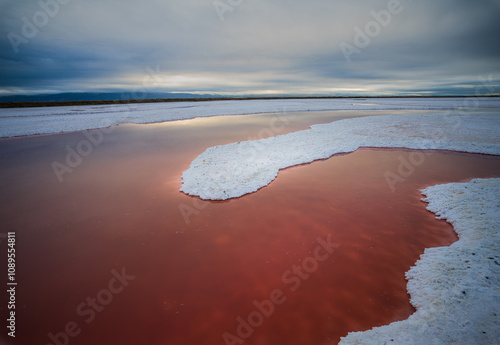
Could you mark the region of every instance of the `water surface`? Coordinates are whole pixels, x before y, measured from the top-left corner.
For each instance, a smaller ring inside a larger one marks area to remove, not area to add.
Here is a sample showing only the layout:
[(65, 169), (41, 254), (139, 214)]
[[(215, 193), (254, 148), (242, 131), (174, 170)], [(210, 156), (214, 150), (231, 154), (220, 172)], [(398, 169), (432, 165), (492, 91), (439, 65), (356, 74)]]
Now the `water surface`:
[[(402, 150), (380, 150), (366, 149), (282, 171), (276, 181), (256, 193), (224, 202), (207, 202), (179, 192), (181, 174), (195, 157), (210, 146), (300, 130), (311, 124), (375, 113), (339, 112), (271, 114), (206, 118), (151, 125), (122, 125), (103, 135), (103, 141), (91, 146), (91, 152), (59, 181), (53, 169), (53, 162), (65, 163), (69, 147), (75, 149), (88, 138), (81, 132), (0, 141), (0, 217), (3, 232), (17, 232), (17, 344), (53, 344), (49, 332), (63, 341), (65, 328), (70, 323), (69, 344), (224, 344), (223, 334), (238, 336), (239, 317), (246, 320), (258, 310), (254, 303), (271, 299), (272, 291), (281, 290), (281, 304), (274, 305), (272, 315), (263, 318), (245, 339), (245, 344), (334, 344), (349, 331), (364, 330), (406, 318), (414, 312), (407, 295), (404, 274), (415, 262), (426, 247), (449, 245), (457, 238), (449, 224), (435, 219), (426, 209), (419, 190), (433, 184), (483, 177), (500, 176), (500, 159), (491, 156)], [(417, 155), (424, 158), (392, 190), (386, 180), (387, 172), (398, 174), (402, 160), (409, 161)], [(313, 266), (311, 260), (318, 247), (318, 239), (335, 242), (334, 252), (319, 251), (326, 258)], [(130, 279), (120, 292), (107, 293), (118, 288), (114, 273), (124, 270)], [(311, 272), (287, 273), (304, 262)], [(5, 296), (0, 306), (1, 318), (7, 315)], [(91, 307), (88, 299), (96, 298), (97, 310)], [(90, 131), (94, 139), (99, 140), (100, 131)], [(0, 339), (13, 343), (3, 332)], [(6, 249), (6, 241), (1, 241), (2, 251)]]

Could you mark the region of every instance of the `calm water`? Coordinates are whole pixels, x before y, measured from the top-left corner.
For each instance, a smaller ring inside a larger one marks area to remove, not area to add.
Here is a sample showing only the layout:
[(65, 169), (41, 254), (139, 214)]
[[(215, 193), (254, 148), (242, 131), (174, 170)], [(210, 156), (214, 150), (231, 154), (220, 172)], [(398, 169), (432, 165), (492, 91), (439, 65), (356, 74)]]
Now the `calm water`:
[[(419, 190), (433, 184), (482, 177), (500, 176), (500, 159), (489, 156), (397, 150), (365, 150), (281, 171), (277, 180), (256, 193), (225, 202), (206, 202), (179, 192), (181, 174), (195, 157), (210, 146), (299, 130), (313, 123), (321, 123), (362, 114), (357, 111), (271, 115), (233, 116), (198, 119), (164, 124), (119, 126), (88, 148), (81, 142), (87, 139), (83, 132), (0, 141), (0, 219), (3, 233), (15, 230), (17, 255), (16, 342), (7, 337), (5, 327), (0, 340), (9, 344), (151, 344), (225, 344), (223, 335), (237, 343), (239, 338), (247, 344), (334, 344), (349, 331), (363, 330), (407, 318), (414, 310), (409, 303), (404, 274), (427, 247), (448, 245), (457, 239), (449, 224), (435, 219), (426, 209)], [(401, 161), (424, 157), (404, 181), (396, 183), (392, 192), (384, 176), (387, 171), (397, 173)], [(90, 153), (58, 179), (51, 164), (55, 161), (66, 165), (67, 146)], [(7, 319), (7, 298), (2, 294), (1, 319)], [(2, 254), (8, 249), (6, 239), (1, 238)], [(321, 241), (334, 243), (331, 248), (319, 245)], [(101, 131), (90, 131), (96, 141)]]

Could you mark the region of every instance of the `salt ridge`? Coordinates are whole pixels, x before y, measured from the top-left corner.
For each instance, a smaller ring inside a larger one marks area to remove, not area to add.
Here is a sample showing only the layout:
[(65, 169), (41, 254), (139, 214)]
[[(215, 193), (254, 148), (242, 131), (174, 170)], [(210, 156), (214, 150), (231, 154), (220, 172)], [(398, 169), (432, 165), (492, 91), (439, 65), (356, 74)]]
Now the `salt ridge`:
[(223, 200), (241, 196), (256, 191), (270, 183), (277, 177), (280, 169), (311, 162), (315, 160), (328, 158), (335, 154), (352, 152), (361, 147), (382, 147), (420, 149), (435, 149), (477, 153), (500, 154), (500, 117), (493, 113), (488, 114), (474, 113), (467, 114), (387, 115), (348, 119), (325, 124), (311, 126), (310, 129), (259, 140), (241, 142), (211, 147), (194, 159), (189, 168), (181, 174), (183, 182), (180, 190), (187, 194), (198, 196), (203, 199)]
[(427, 248), (414, 266), (405, 274), (408, 280), (407, 289), (411, 297), (411, 302), (418, 310), (407, 319), (363, 332), (354, 332), (341, 339), (339, 345), (384, 344), (426, 344), (456, 344), (460, 345), (481, 344), (498, 344), (500, 335), (500, 179), (476, 179), (466, 183), (454, 183), (432, 186), (421, 191), (426, 197), (424, 201), (429, 203), (427, 209), (436, 214), (439, 219), (445, 219), (452, 224), (460, 239), (449, 247)]

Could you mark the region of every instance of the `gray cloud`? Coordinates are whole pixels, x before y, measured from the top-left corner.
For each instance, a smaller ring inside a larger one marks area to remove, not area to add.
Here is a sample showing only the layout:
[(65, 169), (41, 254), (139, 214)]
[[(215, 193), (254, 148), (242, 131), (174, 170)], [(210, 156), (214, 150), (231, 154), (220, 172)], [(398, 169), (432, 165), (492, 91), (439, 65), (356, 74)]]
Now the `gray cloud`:
[[(211, 0), (147, 0), (139, 3), (129, 0), (73, 0), (69, 1), (43, 0), (46, 4), (59, 4), (48, 8), (47, 23), (29, 38), (23, 35), (23, 17), (32, 23), (43, 24), (43, 9), (37, 1), (5, 1), (0, 1), (1, 24), (0, 59), (0, 93), (39, 92), (120, 90), (141, 87), (146, 80), (151, 91), (180, 91), (234, 93), (268, 92), (338, 94), (355, 92), (364, 93), (430, 92), (447, 94), (462, 93), (475, 85), (481, 76), (493, 75), (492, 82), (499, 91), (500, 47), (497, 43), (500, 32), (500, 7), (497, 0), (467, 1), (463, 0), (421, 1), (401, 0), (401, 12), (392, 16), (387, 26), (380, 26), (380, 32), (370, 39), (370, 43), (350, 56), (351, 63), (347, 61), (340, 47), (342, 42), (354, 46), (355, 27), (365, 30), (366, 24), (375, 21), (371, 12), (387, 9), (389, 1), (320, 0), (309, 2), (294, 0), (243, 0), (220, 18)], [(14, 36), (23, 38), (16, 53), (10, 41)]]

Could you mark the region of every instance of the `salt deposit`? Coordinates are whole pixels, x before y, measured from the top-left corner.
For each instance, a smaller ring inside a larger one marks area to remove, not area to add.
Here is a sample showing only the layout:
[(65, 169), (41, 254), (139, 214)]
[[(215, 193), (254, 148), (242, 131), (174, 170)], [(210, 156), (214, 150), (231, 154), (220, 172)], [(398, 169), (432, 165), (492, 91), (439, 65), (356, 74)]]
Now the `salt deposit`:
[[(354, 332), (341, 339), (340, 345), (364, 344), (495, 344), (500, 338), (500, 243), (500, 179), (477, 179), (467, 183), (454, 183), (429, 187), (421, 192), (427, 196), (428, 209), (452, 224), (460, 239), (449, 247), (427, 248), (415, 267), (406, 273), (411, 301), (417, 311), (406, 320), (363, 332)], [(500, 117), (496, 114), (428, 114), (415, 116), (405, 115), (376, 116), (343, 120), (323, 125), (313, 125), (310, 129), (260, 140), (237, 143), (209, 148), (193, 161), (189, 169), (183, 173), (182, 191), (208, 199), (227, 199), (255, 191), (271, 182), (277, 175), (280, 169), (329, 157), (336, 153), (351, 152), (360, 147), (394, 147), (418, 149), (434, 149), (493, 154), (500, 154)]]
[(500, 179), (478, 179), (465, 183), (453, 183), (428, 187), (422, 191), (428, 203), (428, 209), (433, 212), (441, 219), (445, 219), (452, 224), (460, 239), (449, 247), (429, 248), (406, 274), (408, 281), (407, 289), (411, 296), (411, 302), (418, 310), (406, 320), (375, 328), (369, 331), (352, 333), (341, 339), (339, 345), (384, 344), (497, 344), (500, 335)]
[(385, 147), (419, 149), (440, 149), (476, 153), (500, 154), (500, 116), (494, 113), (452, 114), (398, 115), (376, 116), (348, 119), (320, 125), (313, 125), (310, 129), (264, 139), (234, 143), (209, 148), (195, 159), (182, 175), (183, 183), (180, 191), (206, 199), (221, 200), (237, 197), (256, 191), (273, 181), (280, 170), (288, 167), (327, 158), (335, 154), (351, 152), (361, 147)]
[(496, 108), (500, 106), (500, 101), (496, 98), (474, 98), (470, 99), (450, 98), (421, 98), (409, 99), (405, 98), (389, 99), (304, 99), (270, 100), (223, 101), (203, 102), (182, 102), (78, 106), (0, 109), (0, 137), (9, 137), (27, 135), (52, 133), (100, 128), (126, 123), (151, 123), (211, 116), (301, 111), (346, 110), (451, 110), (458, 110), (464, 107)]
[[(209, 148), (192, 162), (190, 168), (183, 173), (182, 191), (206, 199), (229, 199), (253, 192), (273, 181), (280, 169), (329, 157), (337, 153), (351, 152), (361, 147), (384, 147), (449, 150), (500, 155), (500, 117), (493, 112), (469, 113), (461, 110), (461, 99), (428, 99), (378, 99), (272, 100), (166, 103), (39, 108), (0, 109), (0, 137), (7, 137), (100, 128), (125, 123), (147, 123), (179, 120), (207, 116), (266, 113), (271, 112), (336, 110), (432, 110), (436, 114), (418, 115), (390, 115), (348, 119), (322, 125), (313, 125), (310, 129), (265, 139), (237, 143)], [(418, 310), (406, 320), (363, 332), (349, 333), (339, 344), (495, 344), (500, 337), (500, 232), (500, 179), (478, 179), (467, 183), (454, 183), (429, 187), (422, 191), (426, 196), (429, 210), (452, 223), (461, 240), (448, 247), (427, 249), (415, 266), (407, 274), (411, 302)], [(473, 99), (481, 103), (481, 108), (500, 108), (499, 99)]]
[[(460, 239), (449, 247), (427, 248), (418, 262), (406, 274), (411, 301), (417, 311), (406, 320), (363, 332), (350, 333), (340, 341), (340, 345), (383, 344), (496, 344), (500, 338), (500, 185), (500, 179), (478, 179), (465, 183), (454, 183), (429, 187), (422, 191), (428, 203), (428, 209), (452, 224)], [(315, 125), (306, 130), (260, 140), (237, 143), (209, 148), (193, 161), (189, 169), (183, 173), (182, 191), (208, 199), (227, 199), (255, 191), (271, 182), (277, 175), (280, 169), (329, 157), (337, 153), (351, 152), (360, 147), (394, 147), (418, 149), (438, 149), (499, 155), (500, 151), (500, 117), (496, 114), (428, 114), (415, 116), (403, 115), (377, 116), (343, 120), (323, 125)]]

